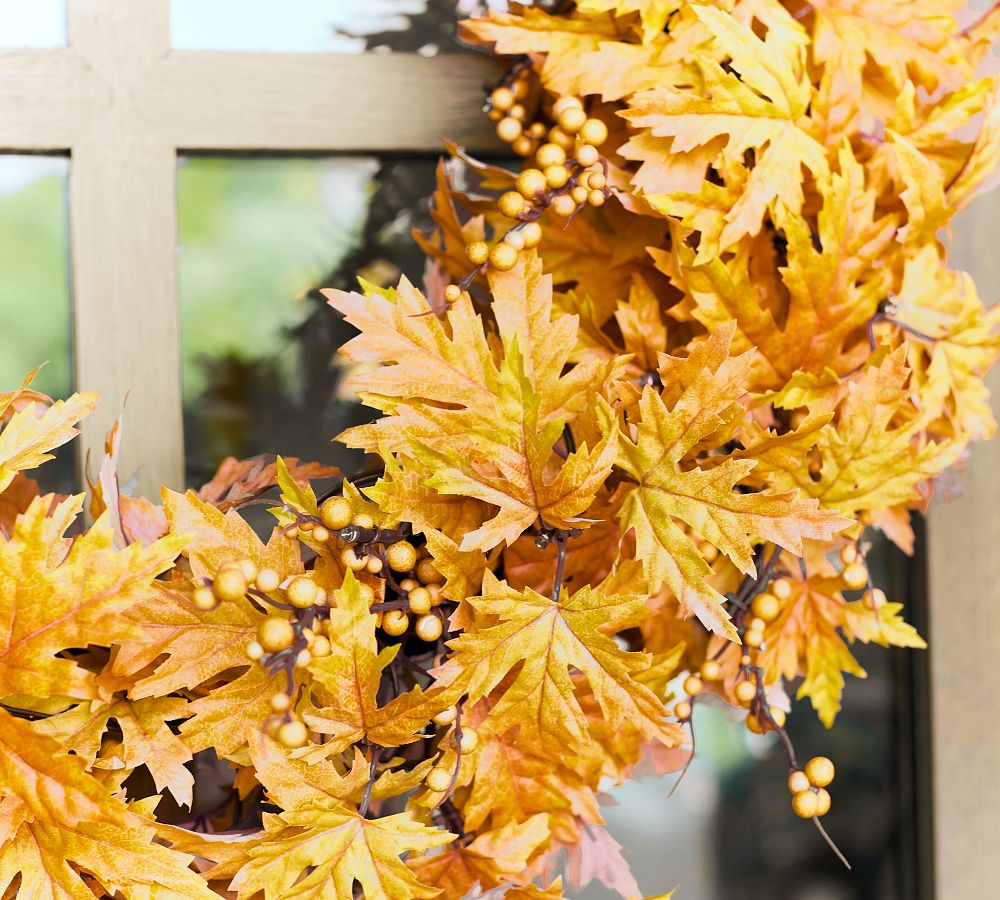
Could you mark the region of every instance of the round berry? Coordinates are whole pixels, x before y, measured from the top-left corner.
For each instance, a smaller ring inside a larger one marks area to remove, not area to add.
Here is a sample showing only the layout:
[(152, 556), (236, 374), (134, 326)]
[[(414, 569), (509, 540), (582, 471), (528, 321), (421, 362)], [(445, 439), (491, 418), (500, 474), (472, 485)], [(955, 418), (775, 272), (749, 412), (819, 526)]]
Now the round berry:
[(514, 141), (511, 145), (512, 150), (519, 156), (525, 158), (529, 157), (533, 155), (537, 146), (537, 142), (533, 140), (528, 135), (523, 135)]
[(489, 257), (489, 248), (485, 241), (474, 241), (467, 245), (465, 249), (465, 253), (468, 260), (475, 265), (481, 265), (486, 262)]
[(588, 119), (585, 112), (582, 108), (569, 108), (562, 112), (557, 119), (559, 126), (568, 133), (575, 134), (580, 131)]
[(811, 784), (817, 787), (826, 787), (833, 781), (835, 774), (835, 766), (829, 758), (820, 756), (810, 759), (806, 764), (804, 768), (805, 773)]
[(506, 233), (503, 238), (503, 243), (507, 244), (519, 251), (524, 249), (524, 240), (519, 231), (517, 230), (511, 230)]
[(516, 219), (524, 210), (526, 206), (526, 200), (519, 192), (511, 190), (504, 193), (499, 197), (498, 206), (499, 211), (505, 216), (509, 218)]
[(212, 589), (204, 586), (195, 588), (192, 594), (192, 600), (196, 608), (203, 611), (210, 611), (215, 609), (219, 605), (219, 601)]
[(763, 734), (764, 728), (757, 716), (752, 713), (748, 713), (745, 719), (745, 724), (748, 730), (756, 734)]
[(540, 243), (542, 236), (542, 230), (541, 225), (537, 222), (531, 222), (526, 224), (520, 229), (520, 233), (524, 241), (525, 248), (534, 248)]
[(436, 714), (432, 717), (432, 721), (437, 725), (442, 727), (450, 725), (454, 722), (457, 716), (457, 708), (452, 706)]
[(255, 581), (256, 587), (260, 590), (266, 593), (276, 590), (279, 587), (281, 579), (279, 573), (271, 567), (262, 567), (258, 571)]
[(608, 136), (608, 130), (605, 124), (598, 119), (590, 118), (585, 120), (579, 131), (579, 137), (584, 143), (599, 146), (605, 142)]
[(545, 124), (540, 121), (535, 121), (529, 127), (526, 133), (533, 138), (540, 139), (545, 136), (548, 130)]
[(250, 583), (254, 582), (258, 572), (257, 564), (252, 560), (247, 558), (239, 561), (237, 565), (238, 565), (246, 581)]
[(560, 145), (552, 143), (544, 143), (536, 153), (536, 160), (538, 167), (544, 170), (549, 167), (564, 164), (566, 160), (566, 152)]
[(691, 715), (692, 709), (690, 702), (686, 701), (681, 701), (675, 704), (673, 712), (677, 719), (683, 721), (689, 719)]
[(477, 732), (469, 727), (463, 728), (459, 745), (463, 753), (471, 753), (479, 746), (479, 736)]
[(420, 615), (416, 622), (415, 631), (418, 637), (422, 640), (429, 643), (435, 642), (439, 639), (443, 631), (443, 626), (441, 620), (437, 615), (430, 614)]
[(370, 529), (374, 527), (374, 519), (369, 513), (360, 513), (355, 515), (352, 523), (359, 528)]
[(417, 577), (423, 584), (442, 583), (444, 579), (436, 568), (432, 559), (428, 557), (420, 560), (417, 565), (416, 570)]
[(520, 103), (516, 103), (508, 112), (508, 116), (522, 123), (526, 120), (527, 113), (526, 107)]
[(588, 167), (597, 163), (599, 156), (599, 151), (592, 145), (588, 144), (584, 144), (576, 149), (575, 156), (576, 161), (582, 166)]
[(253, 661), (259, 660), (265, 653), (263, 646), (257, 641), (251, 641), (246, 648), (246, 655)]
[(367, 558), (358, 554), (356, 546), (350, 545), (343, 548), (340, 555), (341, 561), (345, 567), (353, 571), (359, 571), (367, 566)]
[(561, 97), (553, 104), (552, 111), (553, 116), (557, 118), (566, 110), (574, 108), (583, 109), (583, 102), (577, 97), (568, 95)]
[(291, 646), (295, 638), (293, 627), (289, 620), (275, 616), (268, 616), (258, 626), (257, 634), (260, 645), (269, 653), (278, 652)]
[(759, 648), (763, 642), (763, 632), (755, 629), (748, 629), (743, 636), (743, 644), (752, 648)]
[(325, 526), (317, 525), (312, 529), (311, 536), (312, 541), (319, 543), (327, 543), (330, 539), (330, 532)]
[(409, 627), (409, 618), (406, 612), (401, 610), (390, 610), (385, 612), (381, 626), (384, 631), (391, 636), (399, 636), (405, 633)]
[(563, 187), (567, 182), (569, 178), (569, 173), (567, 169), (563, 164), (547, 166), (544, 171), (544, 175), (548, 186), (553, 189), (558, 189)]
[(386, 555), (390, 568), (398, 572), (407, 572), (413, 569), (417, 561), (417, 554), (415, 548), (408, 541), (400, 541), (390, 545), (386, 549)]
[(845, 566), (854, 563), (858, 558), (858, 552), (855, 544), (847, 544), (840, 549), (838, 554), (841, 561)]
[(824, 816), (829, 812), (831, 805), (831, 798), (829, 792), (823, 788), (819, 788), (815, 793), (817, 800), (817, 804), (816, 815), (820, 817)]
[(792, 800), (792, 805), (794, 813), (799, 817), (805, 819), (814, 817), (818, 811), (818, 799), (815, 793), (810, 790), (804, 790), (794, 794)]
[(700, 674), (703, 679), (707, 681), (717, 681), (721, 676), (721, 665), (717, 660), (709, 659), (703, 662), (700, 668)]
[(600, 207), (605, 203), (606, 197), (603, 191), (594, 189), (590, 191), (588, 195), (588, 203), (594, 207)]
[(773, 622), (779, 616), (781, 607), (780, 602), (774, 594), (768, 592), (764, 592), (755, 597), (752, 604), (752, 611), (754, 615), (766, 623)]
[(333, 496), (324, 501), (319, 510), (321, 520), (326, 527), (337, 532), (351, 523), (354, 514), (353, 505), (348, 498), (341, 496)]
[(375, 593), (374, 589), (371, 585), (364, 583), (360, 583), (358, 586), (358, 593), (359, 597), (365, 604), (370, 606), (375, 601)]
[(311, 652), (313, 656), (319, 658), (331, 655), (332, 649), (331, 644), (328, 638), (322, 635), (317, 635), (311, 647)]
[(690, 696), (695, 696), (700, 693), (703, 687), (703, 683), (699, 677), (695, 675), (690, 675), (684, 680), (683, 687), (684, 691)]
[(425, 777), (425, 784), (429, 790), (439, 793), (446, 791), (450, 786), (452, 779), (452, 773), (442, 767), (433, 767)]
[(530, 201), (534, 201), (537, 194), (542, 193), (546, 190), (547, 186), (545, 176), (541, 170), (536, 168), (529, 168), (524, 170), (518, 175), (515, 183), (517, 190), (521, 193), (523, 197)]
[(501, 86), (492, 91), (491, 102), (493, 107), (501, 111), (507, 111), (515, 104), (516, 100), (514, 93), (509, 87)]
[(270, 708), (276, 713), (284, 713), (290, 708), (291, 704), (290, 696), (286, 693), (282, 692), (278, 692), (271, 696), (270, 701)]
[(309, 577), (299, 576), (292, 579), (285, 590), (286, 598), (289, 604), (298, 609), (304, 609), (314, 606), (317, 594), (317, 586)]
[(551, 208), (555, 214), (561, 217), (566, 218), (570, 217), (579, 208), (570, 195), (566, 194), (562, 194), (554, 198), (551, 204)]
[(291, 749), (298, 748), (304, 746), (308, 739), (308, 732), (304, 723), (298, 720), (294, 720), (281, 724), (277, 731), (277, 741), (285, 747)]
[(460, 287), (456, 284), (449, 284), (444, 291), (444, 298), (446, 302), (451, 303), (457, 302), (460, 298), (462, 292)]
[(518, 251), (511, 245), (503, 242), (499, 242), (493, 247), (490, 253), (490, 265), (495, 269), (499, 271), (508, 271), (514, 268), (517, 263), (518, 257)]
[(808, 778), (802, 770), (794, 770), (789, 774), (787, 784), (790, 793), (795, 794), (810, 789), (811, 786)]
[(589, 196), (589, 192), (587, 188), (579, 184), (572, 188), (570, 195), (576, 204), (581, 205), (587, 202)]
[(521, 122), (517, 119), (511, 116), (506, 116), (499, 121), (496, 126), (496, 133), (499, 138), (506, 143), (510, 143), (519, 138), (522, 134), (523, 127)]
[(841, 573), (842, 580), (849, 589), (858, 590), (864, 587), (868, 584), (868, 573), (864, 564), (856, 561), (845, 567)]
[(606, 179), (603, 173), (599, 172), (592, 172), (587, 175), (587, 186), (592, 189), (601, 190), (606, 186)]
[(213, 592), (220, 601), (235, 601), (241, 599), (246, 593), (249, 586), (240, 566), (222, 567), (216, 575), (212, 587)]
[(793, 592), (793, 586), (791, 581), (786, 578), (780, 578), (771, 583), (770, 587), (770, 591), (779, 601), (784, 602), (788, 601), (791, 597)]
[(432, 605), (430, 592), (425, 587), (418, 587), (410, 591), (407, 598), (410, 612), (420, 615), (427, 614), (430, 610)]
[(745, 707), (749, 707), (757, 693), (756, 685), (750, 681), (739, 681), (734, 688), (734, 693), (735, 697), (740, 704)]
[(777, 727), (782, 728), (786, 721), (786, 713), (780, 708), (772, 705), (769, 709), (771, 717)]

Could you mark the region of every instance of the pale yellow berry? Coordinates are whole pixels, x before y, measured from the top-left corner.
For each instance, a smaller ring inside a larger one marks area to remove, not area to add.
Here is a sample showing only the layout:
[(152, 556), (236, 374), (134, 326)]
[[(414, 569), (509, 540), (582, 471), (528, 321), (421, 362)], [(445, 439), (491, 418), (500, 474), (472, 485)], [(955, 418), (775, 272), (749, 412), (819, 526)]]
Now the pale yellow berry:
[(793, 810), (796, 816), (806, 819), (817, 815), (819, 805), (817, 796), (812, 790), (804, 790), (793, 795), (792, 802)]
[(841, 577), (844, 583), (849, 589), (858, 590), (864, 587), (868, 584), (868, 573), (864, 564), (856, 561), (845, 567), (841, 573)]
[(787, 784), (790, 793), (795, 794), (810, 789), (811, 785), (807, 777), (803, 771), (799, 770), (794, 770), (789, 774)]
[(763, 633), (760, 631), (751, 629), (746, 632), (743, 637), (743, 641), (744, 645), (755, 649), (760, 647), (763, 642)]
[(582, 108), (568, 108), (559, 115), (557, 120), (560, 127), (568, 133), (575, 134), (581, 130), (588, 119), (585, 112)]
[(287, 693), (279, 692), (272, 695), (270, 699), (270, 708), (276, 713), (284, 713), (291, 707), (291, 698)]
[(703, 687), (703, 684), (700, 678), (696, 675), (689, 675), (685, 680), (683, 684), (683, 689), (688, 695), (693, 697), (700, 693)]
[(829, 812), (831, 805), (831, 798), (829, 792), (822, 788), (818, 788), (815, 793), (817, 798), (817, 804), (816, 815), (820, 817), (824, 816)]
[(581, 205), (587, 202), (589, 194), (587, 188), (581, 185), (577, 185), (571, 190), (570, 195), (576, 204)]
[(440, 605), (445, 599), (442, 593), (442, 586), (435, 584), (431, 584), (426, 587), (431, 596), (432, 606), (436, 607)]
[(437, 725), (442, 727), (451, 725), (455, 720), (457, 716), (457, 708), (452, 706), (436, 714), (432, 717), (432, 721)]
[(353, 520), (353, 524), (360, 528), (369, 529), (374, 528), (374, 519), (369, 513), (358, 513)]
[(581, 166), (588, 167), (597, 163), (599, 156), (599, 151), (592, 145), (588, 144), (584, 144), (577, 148), (574, 155), (576, 160)]
[(561, 165), (565, 163), (566, 159), (566, 151), (559, 144), (547, 143), (541, 146), (536, 154), (536, 160), (538, 167), (544, 170), (550, 166)]
[(312, 655), (310, 649), (302, 649), (296, 656), (294, 666), (298, 668), (304, 668), (312, 661)]
[(281, 724), (277, 731), (277, 741), (285, 747), (291, 749), (298, 748), (304, 746), (308, 739), (308, 731), (304, 723), (298, 720), (294, 720)]
[(848, 544), (841, 548), (838, 555), (841, 561), (845, 565), (849, 565), (856, 561), (858, 557), (858, 552), (855, 544)]
[(432, 643), (439, 639), (443, 631), (443, 627), (441, 619), (436, 615), (430, 614), (420, 615), (416, 622), (415, 631), (418, 637), (425, 642)]
[(425, 783), (429, 790), (439, 793), (446, 791), (449, 787), (453, 777), (451, 772), (444, 768), (440, 767), (433, 767), (425, 777)]
[(413, 545), (406, 541), (400, 541), (390, 545), (386, 549), (386, 555), (389, 565), (394, 571), (401, 572), (408, 572), (414, 567), (417, 561), (417, 555)]
[(503, 242), (500, 242), (493, 247), (490, 253), (490, 265), (495, 269), (499, 271), (509, 271), (517, 264), (518, 252), (512, 245)]
[(551, 208), (555, 214), (561, 217), (566, 218), (570, 217), (577, 209), (577, 205), (569, 194), (563, 194), (554, 198), (551, 204)]
[(266, 567), (261, 567), (258, 572), (255, 581), (257, 588), (263, 592), (267, 593), (276, 590), (279, 586), (281, 579), (279, 573), (272, 568)]
[(524, 210), (526, 206), (526, 201), (524, 196), (520, 193), (516, 191), (507, 191), (500, 196), (498, 202), (498, 210), (505, 216), (509, 218), (517, 218)]
[(468, 260), (474, 265), (481, 265), (486, 262), (489, 257), (489, 246), (483, 241), (474, 241), (467, 245), (465, 249), (465, 253)]
[(214, 609), (219, 605), (219, 601), (212, 589), (204, 586), (195, 588), (192, 594), (192, 600), (196, 608), (203, 611), (210, 611)]
[(755, 597), (752, 604), (752, 611), (755, 617), (760, 618), (764, 623), (772, 622), (779, 616), (781, 607), (780, 602), (776, 596), (768, 592), (764, 592)]
[(517, 190), (521, 193), (523, 197), (530, 201), (534, 201), (537, 194), (542, 193), (547, 189), (547, 182), (544, 174), (540, 169), (534, 168), (529, 168), (524, 170), (518, 175), (515, 183)]
[(499, 121), (496, 126), (496, 133), (499, 138), (506, 143), (510, 143), (516, 140), (522, 135), (523, 127), (521, 121), (511, 116), (506, 116)]
[(524, 225), (520, 230), (526, 248), (534, 248), (540, 243), (542, 236), (542, 230), (541, 225), (537, 222), (531, 222)]
[(247, 580), (239, 566), (221, 568), (214, 579), (212, 587), (213, 592), (220, 601), (235, 601), (241, 599), (246, 593), (249, 586)]
[(557, 118), (567, 109), (575, 108), (582, 109), (583, 105), (581, 100), (577, 97), (573, 96), (562, 96), (553, 104), (552, 111), (553, 116)]
[(686, 701), (681, 701), (674, 705), (674, 714), (677, 719), (683, 721), (689, 719), (691, 715), (692, 709), (690, 702)]
[(589, 188), (597, 190), (603, 189), (606, 185), (606, 179), (603, 173), (599, 172), (592, 172), (587, 175), (586, 183)]
[(407, 598), (410, 612), (421, 615), (428, 613), (431, 608), (431, 594), (425, 587), (419, 587), (410, 591)]
[(527, 115), (526, 107), (520, 103), (516, 103), (508, 112), (508, 116), (515, 119), (520, 122), (523, 123)]
[(547, 126), (542, 121), (536, 121), (529, 126), (526, 133), (533, 138), (539, 139), (545, 136), (548, 130)]
[(704, 661), (700, 668), (701, 677), (706, 681), (717, 681), (721, 676), (721, 664), (716, 660), (710, 659)]
[(320, 635), (315, 638), (311, 648), (312, 656), (319, 658), (329, 656), (332, 651), (331, 643), (327, 637)]
[(460, 298), (462, 292), (460, 287), (456, 284), (449, 284), (444, 291), (444, 298), (446, 302), (451, 303), (457, 302)]
[(359, 571), (367, 566), (367, 558), (358, 554), (357, 549), (352, 545), (343, 548), (340, 556), (341, 560), (345, 567), (353, 571)]
[(768, 709), (776, 727), (782, 728), (786, 721), (786, 714), (780, 707), (772, 706)]
[(317, 586), (309, 577), (299, 576), (292, 579), (285, 590), (286, 598), (289, 604), (298, 609), (304, 609), (314, 606), (317, 594)]
[(811, 784), (817, 787), (826, 787), (833, 781), (835, 774), (835, 766), (829, 758), (820, 756), (810, 759), (806, 764), (804, 768), (805, 773)]
[(745, 725), (750, 731), (756, 734), (763, 734), (764, 728), (757, 716), (752, 713), (748, 713), (745, 719)]
[(559, 189), (566, 185), (569, 178), (569, 173), (567, 168), (562, 164), (545, 167), (544, 174), (548, 186), (553, 189)]
[(369, 606), (375, 601), (375, 592), (373, 587), (366, 583), (358, 583), (358, 594), (363, 603)]
[(259, 624), (257, 632), (258, 641), (263, 648), (270, 653), (281, 651), (291, 646), (295, 638), (293, 627), (289, 620), (275, 616), (268, 616)]
[(380, 557), (374, 556), (367, 557), (366, 567), (367, 571), (373, 574), (377, 574), (381, 573), (384, 567), (383, 561)]
[(257, 564), (251, 559), (244, 559), (239, 561), (238, 565), (246, 581), (251, 583), (254, 582), (258, 572)]
[(507, 111), (515, 104), (516, 100), (514, 93), (510, 88), (504, 86), (500, 86), (493, 91), (491, 97), (492, 106), (496, 109), (502, 111)]
[(435, 567), (434, 562), (431, 558), (427, 557), (420, 560), (416, 568), (416, 573), (417, 577), (423, 584), (442, 583), (444, 579)]
[(741, 705), (748, 708), (756, 696), (757, 692), (755, 684), (750, 681), (739, 681), (734, 688), (734, 696)]
[(351, 523), (354, 514), (353, 505), (348, 498), (341, 496), (333, 496), (324, 501), (320, 508), (320, 518), (324, 525), (331, 530), (338, 531)]
[(503, 243), (508, 244), (516, 250), (520, 251), (520, 250), (524, 249), (524, 240), (519, 231), (517, 230), (511, 230), (504, 235), (503, 239)]
[(784, 602), (788, 601), (791, 597), (793, 592), (793, 586), (791, 581), (786, 578), (781, 578), (774, 581), (770, 586), (770, 591), (779, 601)]
[(463, 753), (471, 753), (479, 746), (479, 737), (477, 731), (467, 727), (462, 729), (462, 734), (459, 743), (461, 749)]
[(600, 207), (605, 203), (606, 197), (603, 191), (594, 189), (590, 191), (588, 195), (588, 203), (594, 207)]
[(326, 527), (321, 525), (316, 525), (313, 529), (311, 535), (312, 540), (317, 543), (327, 543), (330, 539), (330, 533)]
[(579, 137), (585, 143), (598, 147), (605, 142), (608, 136), (608, 131), (606, 125), (598, 119), (592, 118), (588, 118), (582, 125), (579, 131)]
[(522, 135), (511, 144), (512, 151), (519, 156), (526, 158), (533, 155), (537, 146), (537, 142), (533, 140), (527, 135)]
[(420, 582), (413, 578), (406, 578), (399, 581), (399, 586), (404, 592), (408, 592), (420, 586)]
[(390, 610), (385, 612), (381, 626), (384, 631), (391, 636), (399, 636), (403, 634), (408, 630), (409, 624), (409, 618), (406, 612), (401, 610)]
[(246, 648), (246, 654), (250, 659), (255, 661), (260, 659), (264, 655), (265, 651), (262, 645), (257, 641), (251, 641)]
[(548, 140), (562, 147), (568, 153), (572, 151), (576, 144), (575, 137), (558, 127), (554, 127), (548, 131)]

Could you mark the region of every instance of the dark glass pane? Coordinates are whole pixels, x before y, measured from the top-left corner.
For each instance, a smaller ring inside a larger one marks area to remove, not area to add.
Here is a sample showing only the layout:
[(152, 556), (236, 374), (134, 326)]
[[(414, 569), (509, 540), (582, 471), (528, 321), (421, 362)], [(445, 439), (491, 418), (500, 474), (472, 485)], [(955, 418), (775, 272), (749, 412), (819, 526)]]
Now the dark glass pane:
[(368, 51), (395, 51), (418, 52), (428, 55), (459, 49), (455, 41), (457, 20), (486, 7), (482, 0), (287, 0), (280, 4), (257, 0), (172, 0), (172, 44), (179, 49), (245, 50), (250, 51), (358, 53)]
[[(930, 896), (926, 835), (928, 820), (921, 776), (926, 776), (922, 728), (927, 726), (924, 710), (915, 709), (914, 699), (926, 695), (919, 672), (926, 664), (921, 652), (855, 644), (851, 649), (869, 676), (864, 681), (848, 676), (842, 709), (831, 731), (822, 726), (807, 700), (796, 701), (786, 726), (801, 764), (814, 755), (828, 755), (839, 770), (831, 790), (833, 805), (823, 824), (854, 867), (846, 871), (810, 823), (794, 817), (786, 787), (787, 760), (775, 736), (754, 736), (743, 726), (741, 713), (707, 699), (695, 708), (696, 758), (673, 797), (667, 799), (677, 774), (630, 783), (609, 792), (617, 803), (603, 810), (611, 833), (623, 847), (644, 893), (657, 893), (678, 885), (678, 896), (710, 900), (911, 900)], [(912, 584), (915, 565), (892, 548), (880, 543), (868, 557), (876, 584), (882, 584), (890, 596), (907, 602), (906, 617), (924, 631), (920, 605)], [(607, 890), (591, 886), (579, 895), (590, 900), (609, 896)]]
[[(65, 398), (72, 390), (67, 195), (69, 160), (65, 157), (19, 155), (0, 155), (0, 290), (0, 334), (4, 335), (4, 351), (0, 356), (0, 391), (16, 388), (33, 368), (46, 363), (31, 386), (56, 398)], [(39, 472), (44, 489), (67, 490), (72, 484), (74, 457), (72, 447), (63, 449)]]
[(7, 48), (38, 48), (64, 46), (67, 41), (66, 12), (66, 0), (0, 0), (0, 46)]
[(355, 287), (358, 272), (379, 283), (394, 284), (402, 272), (420, 283), (425, 260), (409, 235), (411, 226), (428, 227), (427, 198), (433, 188), (436, 158), (349, 157), (316, 159), (219, 158), (195, 157), (183, 160), (179, 172), (180, 275), (187, 467), (190, 482), (203, 483), (224, 456), (277, 452), (357, 469), (362, 460), (330, 439), (368, 414), (340, 388), (342, 358), (335, 352), (351, 335), (351, 330), (314, 290), (317, 286)]

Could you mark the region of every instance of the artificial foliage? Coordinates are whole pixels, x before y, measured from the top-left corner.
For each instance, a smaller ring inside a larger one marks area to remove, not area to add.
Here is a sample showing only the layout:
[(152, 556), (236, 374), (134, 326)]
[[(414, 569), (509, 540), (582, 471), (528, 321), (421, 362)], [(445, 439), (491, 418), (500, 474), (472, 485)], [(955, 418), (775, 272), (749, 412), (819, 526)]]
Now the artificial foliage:
[(27, 474), (71, 438), (98, 398), (85, 392), (55, 403), (25, 384), (0, 398), (0, 888), (3, 897), (45, 898), (560, 898), (596, 877), (624, 898), (640, 895), (621, 848), (603, 827), (598, 792), (643, 772), (678, 770), (690, 754), (693, 705), (710, 701), (742, 709), (746, 727), (781, 743), (789, 762), (789, 811), (819, 827), (838, 790), (823, 747), (794, 748), (783, 726), (791, 707), (833, 726), (846, 676), (864, 676), (850, 645), (925, 646), (898, 602), (870, 581), (866, 559), (875, 530), (912, 552), (911, 515), (926, 510), (940, 475), (995, 429), (982, 379), (1000, 351), (996, 311), (985, 309), (968, 275), (948, 268), (944, 239), (951, 218), (985, 187), (1000, 154), (997, 80), (975, 76), (1000, 24), (996, 11), (961, 31), (954, 0), (718, 0), (580, 0), (513, 8), (461, 23), (462, 38), (506, 60), (483, 112), (524, 162), (519, 172), (480, 163), (453, 145), (439, 168), (432, 233), (414, 236), (428, 256), (425, 281), (329, 292), (329, 301), (358, 332), (340, 351), (360, 399), (377, 414), (335, 438), (369, 455), (362, 474), (288, 458), (228, 460), (200, 491), (129, 497), (118, 474), (119, 420), (82, 496), (51, 495)]

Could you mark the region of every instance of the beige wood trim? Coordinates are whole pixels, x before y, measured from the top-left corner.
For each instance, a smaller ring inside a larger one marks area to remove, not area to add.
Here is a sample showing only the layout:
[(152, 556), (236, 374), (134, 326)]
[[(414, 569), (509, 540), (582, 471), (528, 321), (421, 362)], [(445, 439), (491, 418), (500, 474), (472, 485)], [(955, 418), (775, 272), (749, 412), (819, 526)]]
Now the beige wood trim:
[[(933, 782), (936, 894), (939, 900), (981, 900), (996, 893), (995, 855), (1000, 839), (1000, 693), (997, 688), (1000, 669), (1000, 449), (1000, 437), (973, 447), (969, 464), (960, 477), (963, 496), (951, 502), (934, 503), (928, 521), (928, 575), (930, 626)], [(996, 245), (1000, 214), (1000, 197), (994, 194), (982, 197), (959, 216), (952, 245), (951, 266), (972, 272), (982, 297), (990, 305), (1000, 297), (1000, 258)], [(1000, 420), (1000, 368), (988, 377), (994, 414)]]
[(43, 50), (0, 50), (0, 145), (4, 150), (65, 151), (81, 137), (97, 116), (110, 106), (110, 95), (100, 78), (88, 67), (73, 49), (47, 49)]
[(112, 102), (91, 122), (84, 135), (73, 143), (70, 177), (70, 217), (74, 323), (75, 383), (102, 393), (101, 407), (85, 424), (82, 448), (99, 462), (104, 435), (129, 394), (120, 468), (125, 477), (137, 472), (140, 492), (156, 497), (161, 483), (176, 487), (183, 483), (183, 439), (181, 409), (179, 318), (176, 268), (175, 149), (132, 105), (135, 88), (169, 51), (169, 0), (69, 0), (69, 35), (71, 47), (106, 86)]
[(480, 56), (450, 55), (427, 58), (409, 53), (347, 55), (246, 53), (172, 52), (153, 73), (134, 98), (141, 113), (159, 123), (175, 146), (186, 149), (309, 151), (439, 150), (445, 136), (474, 150), (500, 146), (483, 112), (483, 86), (501, 71), (496, 61)]

